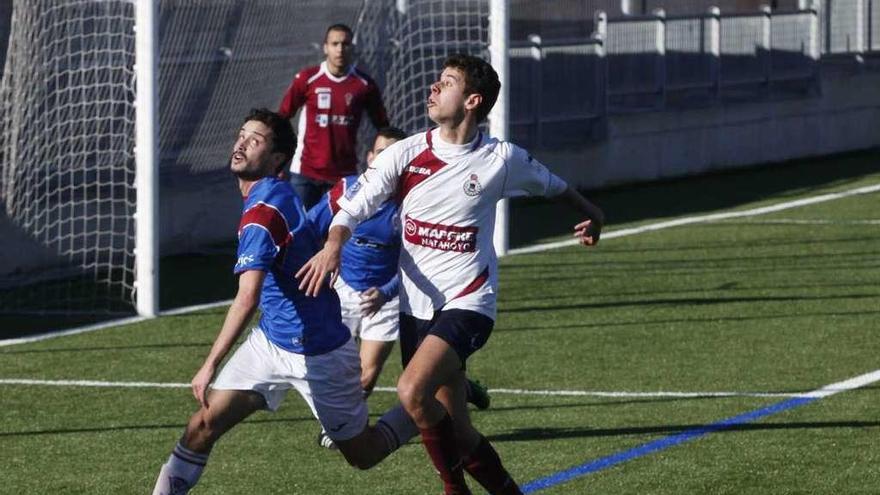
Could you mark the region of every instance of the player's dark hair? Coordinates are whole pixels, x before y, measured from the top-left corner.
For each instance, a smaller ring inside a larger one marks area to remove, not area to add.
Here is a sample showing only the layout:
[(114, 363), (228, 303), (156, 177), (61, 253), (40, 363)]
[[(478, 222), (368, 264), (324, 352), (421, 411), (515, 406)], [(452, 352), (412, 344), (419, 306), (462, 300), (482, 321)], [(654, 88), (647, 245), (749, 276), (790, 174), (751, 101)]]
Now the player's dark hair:
[(328, 36), (331, 31), (341, 31), (347, 33), (349, 37), (354, 37), (353, 30), (347, 25), (343, 23), (336, 23), (329, 26), (326, 31), (324, 41), (326, 43)]
[(444, 61), (443, 68), (454, 68), (459, 70), (465, 75), (465, 94), (478, 94), (482, 96), (482, 103), (476, 108), (477, 122), (485, 120), (496, 101), (501, 87), (497, 73), (489, 63), (478, 57), (465, 54), (453, 54)]
[(404, 139), (409, 136), (401, 129), (396, 127), (390, 126), (380, 128), (377, 132), (377, 135), (387, 139), (393, 139), (397, 141)]
[(287, 163), (292, 158), (297, 146), (297, 137), (289, 120), (284, 118), (279, 114), (265, 108), (256, 108), (251, 110), (247, 117), (244, 119), (244, 123), (251, 121), (257, 121), (262, 123), (271, 129), (273, 133), (272, 140), (273, 147), (272, 152), (282, 153), (285, 155), (285, 159), (276, 172), (280, 172)]

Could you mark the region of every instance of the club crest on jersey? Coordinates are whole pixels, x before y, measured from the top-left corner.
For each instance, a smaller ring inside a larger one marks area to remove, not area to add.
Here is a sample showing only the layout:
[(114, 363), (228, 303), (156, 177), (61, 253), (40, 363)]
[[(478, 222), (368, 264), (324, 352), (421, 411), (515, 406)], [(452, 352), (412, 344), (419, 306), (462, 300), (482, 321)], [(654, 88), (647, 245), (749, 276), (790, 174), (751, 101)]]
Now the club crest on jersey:
[(350, 106), (352, 101), (353, 97), (352, 93), (346, 93), (344, 97), (346, 104), (346, 106)]
[(351, 200), (361, 188), (361, 184), (360, 181), (356, 181), (354, 184), (347, 188), (344, 197), (349, 200)]
[(463, 189), (466, 195), (471, 196), (476, 196), (482, 193), (482, 187), (480, 183), (476, 174), (471, 174), (468, 180), (464, 184)]

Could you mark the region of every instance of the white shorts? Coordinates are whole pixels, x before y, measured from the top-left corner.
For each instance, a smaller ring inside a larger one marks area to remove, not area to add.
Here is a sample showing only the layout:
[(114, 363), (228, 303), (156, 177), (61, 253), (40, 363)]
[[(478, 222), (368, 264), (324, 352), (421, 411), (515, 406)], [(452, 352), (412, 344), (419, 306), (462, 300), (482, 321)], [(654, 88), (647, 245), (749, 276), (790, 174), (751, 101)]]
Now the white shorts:
[(334, 287), (340, 299), (343, 323), (350, 329), (353, 337), (358, 337), (362, 340), (381, 341), (394, 341), (398, 339), (399, 325), (399, 297), (395, 297), (388, 301), (373, 315), (369, 317), (363, 317), (359, 305), (361, 300), (360, 296), (361, 292), (352, 288), (339, 276)]
[(266, 399), (267, 409), (275, 412), (290, 388), (295, 388), (306, 402), (330, 438), (334, 440), (348, 440), (361, 433), (368, 423), (368, 412), (360, 381), (361, 370), (358, 348), (353, 338), (335, 350), (316, 356), (308, 356), (290, 352), (280, 348), (269, 341), (264, 332), (258, 328), (254, 328), (246, 340), (226, 363), (218, 375), (212, 387), (219, 390), (247, 390), (259, 392)]

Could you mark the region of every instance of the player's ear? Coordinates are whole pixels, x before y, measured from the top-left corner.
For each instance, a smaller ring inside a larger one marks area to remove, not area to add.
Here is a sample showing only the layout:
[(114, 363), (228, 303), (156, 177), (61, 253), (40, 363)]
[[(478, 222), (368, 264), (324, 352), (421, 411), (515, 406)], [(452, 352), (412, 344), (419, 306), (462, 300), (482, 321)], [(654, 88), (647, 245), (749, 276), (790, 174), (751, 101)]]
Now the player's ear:
[(478, 93), (472, 93), (466, 97), (464, 105), (466, 110), (471, 111), (475, 111), (478, 106), (482, 103), (483, 97)]

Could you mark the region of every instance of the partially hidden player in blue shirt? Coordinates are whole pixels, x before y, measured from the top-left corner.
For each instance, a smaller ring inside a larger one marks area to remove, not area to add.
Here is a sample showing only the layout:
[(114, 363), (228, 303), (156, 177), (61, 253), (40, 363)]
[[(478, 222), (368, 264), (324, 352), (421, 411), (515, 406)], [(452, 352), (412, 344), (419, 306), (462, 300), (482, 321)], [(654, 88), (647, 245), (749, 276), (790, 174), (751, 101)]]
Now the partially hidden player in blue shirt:
[[(238, 260), (233, 271), (239, 276), (238, 291), (208, 356), (191, 381), (192, 392), (200, 405), (160, 472), (153, 495), (186, 494), (198, 481), (214, 445), (224, 433), (259, 409), (276, 410), (289, 390), (296, 389), (349, 463), (360, 469), (370, 468), (418, 433), (411, 419), (399, 405), (385, 413), (373, 427), (369, 425), (368, 412), (360, 383), (360, 370), (357, 346), (341, 319), (339, 301), (334, 291), (327, 290), (317, 297), (306, 297), (293, 276), (322, 245), (322, 238), (305, 216), (304, 208), (289, 183), (276, 177), (293, 153), (297, 141), (289, 121), (267, 109), (253, 110), (245, 119), (232, 150), (230, 169), (237, 178), (245, 202), (239, 228)], [(217, 374), (218, 367), (244, 331), (258, 307), (262, 314), (259, 322)]]

